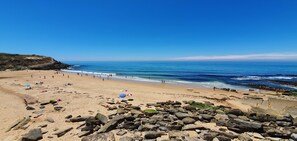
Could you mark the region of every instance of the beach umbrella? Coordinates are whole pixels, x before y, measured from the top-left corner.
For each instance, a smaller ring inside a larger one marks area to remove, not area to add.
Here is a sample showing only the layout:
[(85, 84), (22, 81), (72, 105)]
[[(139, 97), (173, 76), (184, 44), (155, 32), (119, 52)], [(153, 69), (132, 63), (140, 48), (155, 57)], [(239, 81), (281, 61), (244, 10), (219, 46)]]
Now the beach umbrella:
[(25, 84), (26, 87), (30, 87), (30, 84)]
[(122, 93), (123, 94), (119, 94), (119, 98), (125, 98), (126, 96), (126, 94)]

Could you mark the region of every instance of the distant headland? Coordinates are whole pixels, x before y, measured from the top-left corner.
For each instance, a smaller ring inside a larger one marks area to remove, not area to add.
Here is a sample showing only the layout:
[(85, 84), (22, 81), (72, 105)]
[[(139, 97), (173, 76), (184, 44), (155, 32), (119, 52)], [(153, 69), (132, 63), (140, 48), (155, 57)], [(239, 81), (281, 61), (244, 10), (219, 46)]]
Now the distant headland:
[(32, 54), (34, 55), (26, 55), (16, 54), (0, 53), (0, 71), (11, 70), (54, 70), (65, 69), (69, 67), (70, 67), (70, 65), (60, 62), (51, 57), (44, 56), (38, 55)]

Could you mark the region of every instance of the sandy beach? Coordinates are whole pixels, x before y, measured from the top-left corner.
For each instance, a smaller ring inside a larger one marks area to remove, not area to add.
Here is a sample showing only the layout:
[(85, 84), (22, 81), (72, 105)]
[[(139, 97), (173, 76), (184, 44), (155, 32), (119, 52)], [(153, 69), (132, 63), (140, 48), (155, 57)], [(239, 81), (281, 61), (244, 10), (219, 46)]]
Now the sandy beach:
[[(243, 92), (239, 90), (237, 92), (228, 92), (221, 90), (215, 90), (207, 88), (194, 88), (183, 86), (164, 84), (135, 82), (119, 80), (104, 80), (91, 76), (63, 73), (61, 72), (57, 74), (56, 71), (36, 71), (30, 70), (28, 71), (8, 71), (0, 72), (0, 120), (2, 123), (0, 127), (0, 140), (9, 141), (18, 140), (31, 129), (39, 127), (40, 125), (47, 124), (47, 127), (41, 129), (44, 132), (48, 132), (43, 135), (44, 140), (81, 140), (77, 135), (80, 131), (75, 128), (80, 125), (76, 123), (65, 122), (65, 117), (69, 115), (78, 116), (93, 116), (99, 112), (105, 115), (109, 115), (111, 111), (107, 110), (106, 106), (106, 102), (111, 101), (120, 101), (119, 94), (124, 91), (132, 95), (125, 99), (134, 99), (130, 103), (133, 105), (140, 105), (141, 109), (145, 109), (146, 103), (151, 103), (171, 100), (174, 101), (186, 101), (193, 100), (199, 102), (210, 102), (216, 105), (222, 105), (247, 112), (251, 110), (252, 106), (260, 109), (264, 112), (275, 115), (282, 115), (289, 112), (293, 117), (297, 116), (296, 107), (297, 109), (297, 100), (293, 98), (288, 98), (284, 96), (278, 96), (272, 92), (265, 92), (265, 94), (256, 92)], [(15, 121), (26, 116), (31, 116), (31, 120), (29, 126), (22, 129), (6, 131)], [(52, 105), (47, 105), (40, 110), (40, 103), (51, 100), (58, 100), (57, 104), (63, 108), (57, 112)], [(74, 129), (59, 138), (52, 134), (59, 131), (73, 126)], [(30, 106), (35, 108), (35, 110), (26, 110), (26, 104), (25, 99)], [(32, 89), (26, 90), (25, 84), (29, 84)]]

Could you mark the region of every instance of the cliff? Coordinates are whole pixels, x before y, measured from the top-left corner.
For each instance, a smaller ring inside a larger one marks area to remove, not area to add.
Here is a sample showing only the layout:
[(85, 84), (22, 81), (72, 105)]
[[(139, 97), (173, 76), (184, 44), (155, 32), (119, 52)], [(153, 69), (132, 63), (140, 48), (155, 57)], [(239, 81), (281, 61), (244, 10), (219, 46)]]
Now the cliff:
[(65, 69), (69, 67), (70, 65), (62, 63), (50, 57), (37, 55), (28, 55), (12, 54), (0, 53), (0, 71), (11, 70), (24, 70), (28, 69), (33, 70), (54, 70)]

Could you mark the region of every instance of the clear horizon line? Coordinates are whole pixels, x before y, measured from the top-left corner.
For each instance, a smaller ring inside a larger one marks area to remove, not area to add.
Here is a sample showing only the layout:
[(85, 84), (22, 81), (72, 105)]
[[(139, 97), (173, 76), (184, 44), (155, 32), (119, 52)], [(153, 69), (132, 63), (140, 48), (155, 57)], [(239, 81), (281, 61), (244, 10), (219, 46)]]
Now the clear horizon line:
[(99, 60), (95, 59), (61, 59), (61, 61), (111, 61), (119, 61), (117, 62), (124, 61), (297, 61), (297, 53), (268, 53), (266, 54), (255, 54), (235, 55), (228, 55), (204, 56), (195, 56), (183, 57), (164, 59), (103, 59)]

